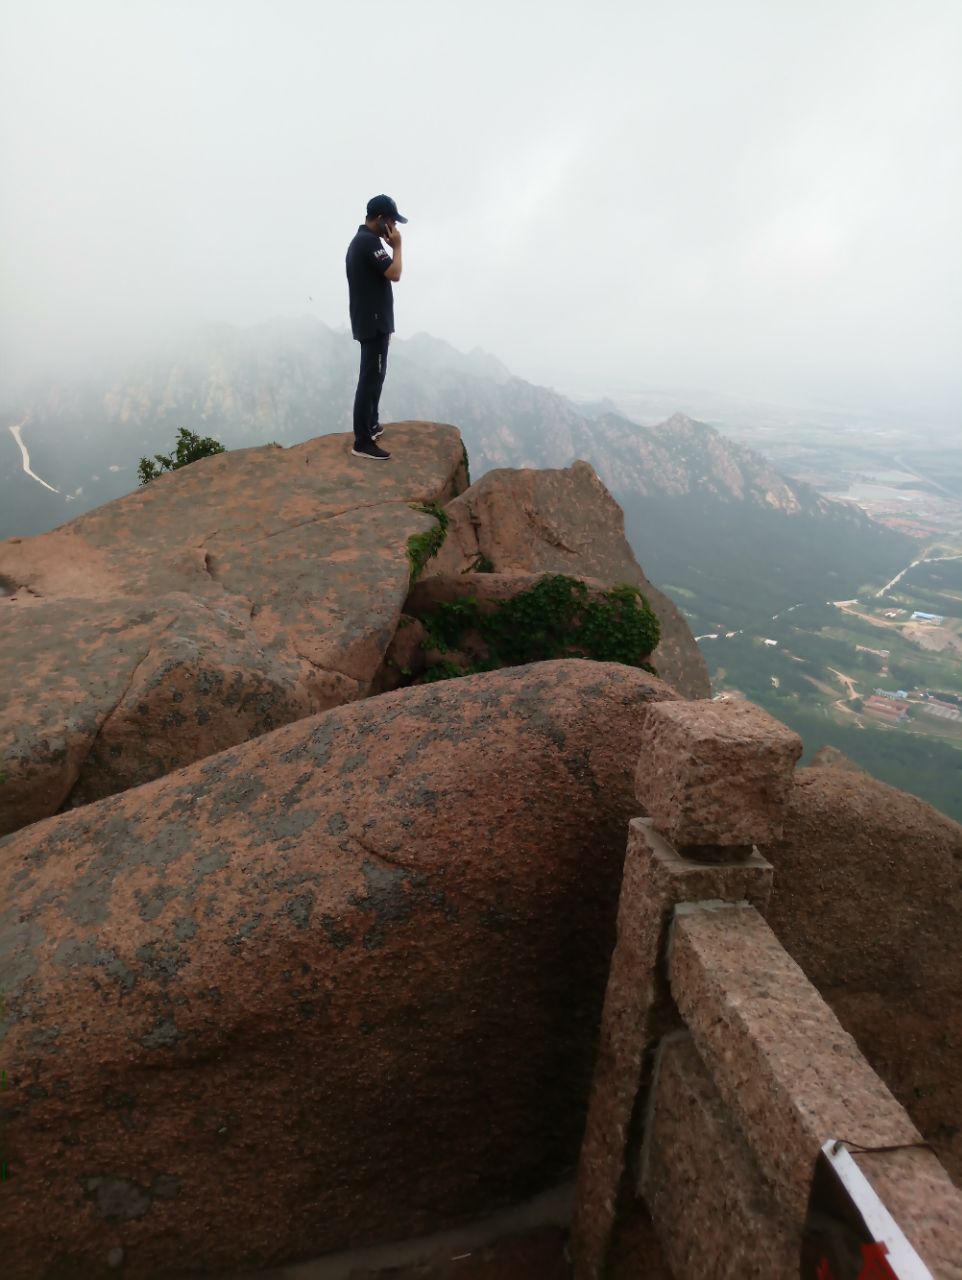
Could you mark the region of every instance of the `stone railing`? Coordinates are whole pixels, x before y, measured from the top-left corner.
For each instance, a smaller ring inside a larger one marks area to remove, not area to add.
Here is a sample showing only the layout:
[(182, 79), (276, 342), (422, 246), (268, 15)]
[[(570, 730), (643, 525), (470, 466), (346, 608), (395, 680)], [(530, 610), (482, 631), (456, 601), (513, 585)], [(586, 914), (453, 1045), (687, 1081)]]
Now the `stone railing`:
[[(801, 744), (791, 732), (749, 703), (658, 703), (646, 709), (645, 747), (635, 791), (649, 818), (632, 820), (597, 1060), (578, 1172), (571, 1232), (571, 1253), (577, 1280), (602, 1280), (619, 1215), (636, 1195), (644, 1198), (674, 1280), (728, 1276), (797, 1277), (810, 1188), (819, 1150), (828, 1139), (842, 1140), (921, 1265), (912, 1275), (962, 1278), (962, 1197), (911, 1121), (764, 920), (773, 871), (754, 846), (777, 839)], [(646, 1275), (645, 1260), (639, 1257), (637, 1275)]]

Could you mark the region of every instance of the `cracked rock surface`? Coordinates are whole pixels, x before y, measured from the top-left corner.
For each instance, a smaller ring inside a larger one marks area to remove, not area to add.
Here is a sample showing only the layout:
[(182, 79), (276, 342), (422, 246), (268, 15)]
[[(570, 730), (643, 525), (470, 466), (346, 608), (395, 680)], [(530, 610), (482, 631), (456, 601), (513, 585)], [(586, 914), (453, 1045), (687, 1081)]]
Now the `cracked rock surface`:
[(580, 1144), (615, 918), (645, 705), (678, 696), (656, 677), (627, 666), (566, 659), (387, 693), (303, 719), (159, 779), (33, 825), (0, 841), (0, 944), (5, 1000), (0, 1023), (6, 1073), (4, 1155), (12, 1171), (0, 1199), (6, 1275), (108, 1275), (106, 1257), (121, 1248), (128, 1278), (211, 1270), (224, 1274), (354, 1246), (414, 1237), (527, 1198), (568, 1176)]
[(449, 501), (466, 486), (461, 438), (454, 427), (405, 422), (391, 425), (393, 461), (379, 469), (352, 457), (348, 435), (323, 436), (286, 450), (274, 445), (230, 452), (198, 461), (42, 536), (0, 542), (0, 581), (9, 593), (0, 599), (0, 762), (7, 779), (0, 789), (0, 833), (128, 788), (306, 715), (366, 696), (393, 636), (409, 585), (408, 536), (434, 527), (432, 517), (412, 510), (410, 503)]

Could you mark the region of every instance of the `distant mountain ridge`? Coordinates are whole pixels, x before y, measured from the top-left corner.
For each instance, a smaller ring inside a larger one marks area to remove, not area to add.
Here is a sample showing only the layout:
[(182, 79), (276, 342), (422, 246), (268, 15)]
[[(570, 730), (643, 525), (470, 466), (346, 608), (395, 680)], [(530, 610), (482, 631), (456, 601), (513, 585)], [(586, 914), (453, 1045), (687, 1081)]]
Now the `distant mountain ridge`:
[[(273, 438), (284, 444), (330, 431), (349, 430), (356, 369), (354, 341), (313, 318), (272, 320), (242, 329), (227, 325), (210, 326), (187, 342), (158, 351), (157, 358), (101, 386), (47, 384), (13, 403), (0, 391), (4, 425), (23, 419), (36, 455), (61, 480), (64, 464), (47, 455), (53, 434), (62, 433), (68, 446), (73, 432), (94, 448), (96, 463), (107, 443), (113, 464), (129, 469), (133, 449), (166, 446), (171, 427), (185, 425), (209, 435), (219, 433), (232, 448)], [(838, 516), (846, 507), (777, 472), (761, 455), (722, 436), (713, 428), (677, 412), (658, 426), (642, 426), (614, 410), (611, 401), (583, 407), (554, 391), (516, 378), (499, 359), (477, 348), (466, 355), (440, 339), (422, 333), (392, 342), (384, 404), (387, 419), (453, 420), (472, 439), (476, 471), (498, 466), (565, 466), (578, 456), (590, 460), (611, 488), (626, 488), (640, 495), (706, 493), (760, 503), (790, 513), (816, 510)], [(867, 518), (853, 508), (855, 522), (864, 524)]]
[[(590, 462), (624, 508), (629, 539), (654, 580), (665, 584), (698, 629), (762, 618), (803, 598), (834, 598), (907, 562), (913, 543), (877, 525), (852, 505), (830, 501), (809, 486), (783, 476), (759, 454), (678, 413), (656, 427), (640, 426), (606, 405), (581, 406), (554, 391), (516, 378), (500, 361), (479, 349), (467, 354), (428, 334), (393, 341), (382, 407), (384, 421), (418, 419), (457, 424), (467, 442), (474, 477), (497, 467), (561, 468), (580, 458)], [(157, 352), (156, 358), (99, 385), (43, 385), (16, 399), (0, 393), (5, 415), (0, 440), (0, 537), (38, 533), (134, 487), (139, 456), (168, 450), (179, 426), (215, 436), (231, 449), (274, 440), (286, 445), (350, 427), (358, 350), (350, 337), (311, 318), (273, 320), (242, 329), (220, 324)], [(22, 420), (33, 470), (62, 493), (51, 494), (23, 474), (20, 453), (7, 427)]]

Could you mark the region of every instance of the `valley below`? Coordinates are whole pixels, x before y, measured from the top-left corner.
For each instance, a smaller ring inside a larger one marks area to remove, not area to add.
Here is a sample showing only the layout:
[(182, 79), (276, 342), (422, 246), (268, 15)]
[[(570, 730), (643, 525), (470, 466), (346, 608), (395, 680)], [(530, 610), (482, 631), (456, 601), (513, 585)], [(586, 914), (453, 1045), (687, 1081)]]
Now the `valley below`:
[[(581, 458), (590, 463), (624, 510), (626, 535), (643, 570), (682, 610), (705, 656), (716, 695), (744, 696), (758, 702), (802, 735), (807, 760), (824, 745), (839, 748), (857, 765), (962, 820), (962, 672), (962, 456), (951, 425), (829, 408), (811, 411), (675, 390), (661, 393), (609, 392), (588, 402), (528, 383), (482, 350), (465, 354), (426, 333), (393, 342), (381, 418), (455, 423), (467, 445), (474, 480), (494, 468), (564, 468)], [(0, 397), (0, 538), (38, 534), (136, 488), (138, 459), (169, 450), (180, 427), (212, 435), (231, 450), (277, 442), (285, 446), (349, 427), (357, 356), (350, 337), (305, 316), (241, 329), (218, 325), (143, 363), (79, 385), (50, 382)]]
[(743, 616), (753, 603), (744, 592), (726, 607), (705, 611), (690, 586), (663, 581), (659, 584), (687, 615), (706, 659), (715, 693), (746, 697), (765, 707), (802, 736), (808, 759), (822, 746), (833, 746), (874, 776), (917, 795), (962, 822), (962, 454), (938, 439), (927, 448), (897, 440), (890, 452), (880, 440), (835, 440), (820, 453), (816, 443), (798, 437), (768, 444), (787, 472), (818, 487), (827, 497), (856, 504), (879, 525), (912, 536), (916, 551), (881, 580), (874, 572), (844, 596), (816, 598), (811, 592), (765, 618)]

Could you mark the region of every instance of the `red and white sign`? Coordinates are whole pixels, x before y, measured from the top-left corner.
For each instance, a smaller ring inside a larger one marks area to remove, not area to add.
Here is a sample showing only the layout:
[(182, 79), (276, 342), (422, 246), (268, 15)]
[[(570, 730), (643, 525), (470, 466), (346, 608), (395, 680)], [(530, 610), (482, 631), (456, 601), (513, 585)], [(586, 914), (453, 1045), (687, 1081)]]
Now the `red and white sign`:
[(932, 1274), (918, 1256), (843, 1142), (830, 1139), (821, 1149), (813, 1177), (802, 1244), (800, 1273), (802, 1280), (933, 1280)]

